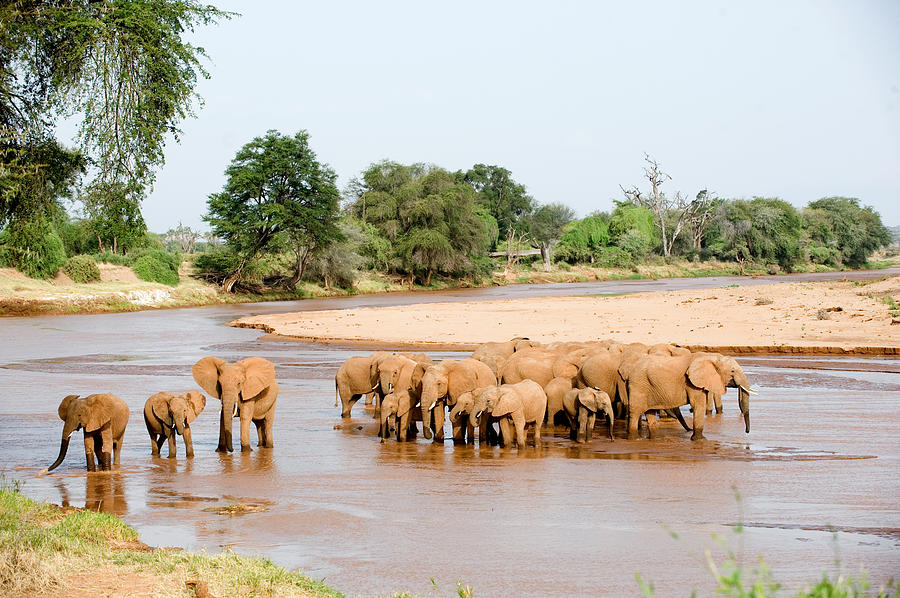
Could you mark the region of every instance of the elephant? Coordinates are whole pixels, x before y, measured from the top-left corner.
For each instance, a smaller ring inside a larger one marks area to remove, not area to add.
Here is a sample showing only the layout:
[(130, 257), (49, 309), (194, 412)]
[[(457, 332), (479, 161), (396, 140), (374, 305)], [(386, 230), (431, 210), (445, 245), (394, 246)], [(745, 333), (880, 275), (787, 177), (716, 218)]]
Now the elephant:
[(597, 414), (603, 412), (607, 416), (609, 428), (609, 439), (613, 440), (614, 413), (611, 400), (607, 393), (595, 388), (570, 389), (563, 397), (563, 406), (570, 423), (570, 434), (572, 439), (579, 443), (590, 442)]
[[(380, 360), (377, 367), (378, 373), (378, 387), (389, 394), (393, 393), (398, 395), (399, 405), (392, 405), (392, 409), (399, 408), (400, 413), (393, 413), (409, 428), (397, 437), (405, 440), (408, 433), (414, 438), (417, 434), (416, 423), (417, 419), (411, 416), (414, 409), (419, 402), (422, 389), (422, 379), (426, 370), (431, 365), (431, 359), (425, 356), (428, 361), (418, 361), (406, 356), (408, 354), (394, 354)], [(375, 415), (382, 423), (387, 416), (383, 412), (382, 404), (386, 399), (386, 395), (379, 403)], [(415, 413), (419, 413), (419, 409), (415, 409)]]
[[(628, 439), (636, 439), (638, 431), (638, 423), (642, 414), (652, 409), (676, 409), (685, 404), (690, 404), (693, 411), (693, 429), (692, 440), (702, 440), (707, 404), (713, 393), (724, 394), (727, 387), (737, 387), (739, 392), (739, 406), (744, 418), (746, 434), (750, 432), (749, 396), (751, 392), (746, 375), (734, 358), (715, 353), (692, 353), (676, 356), (644, 355), (637, 359), (627, 372)], [(651, 438), (655, 432), (655, 419), (648, 419)]]
[(477, 388), (461, 394), (449, 414), (449, 418), (454, 428), (460, 430), (461, 439), (469, 443), (474, 443), (474, 430), (477, 426), (479, 430), (479, 443), (483, 445), (490, 444), (495, 444), (498, 439), (490, 420), (490, 413), (484, 410), (479, 418), (474, 418), (476, 397), (488, 390), (498, 388), (495, 386)]
[(121, 448), (124, 433), (129, 417), (129, 409), (124, 400), (110, 393), (92, 394), (82, 398), (77, 395), (69, 395), (62, 399), (57, 412), (64, 424), (59, 454), (56, 460), (46, 471), (51, 471), (61, 464), (66, 455), (70, 437), (76, 430), (83, 429), (87, 470), (91, 472), (96, 471), (94, 459), (95, 452), (100, 470), (110, 470), (112, 464), (118, 466), (120, 462)]
[(479, 346), (470, 357), (481, 361), (490, 367), (496, 377), (499, 379), (500, 369), (507, 359), (517, 351), (528, 348), (533, 348), (541, 345), (525, 337), (514, 337), (508, 341), (502, 342), (486, 342)]
[(564, 411), (563, 402), (563, 396), (569, 391), (573, 389), (573, 384), (571, 379), (562, 377), (554, 377), (544, 388), (547, 399), (547, 424), (552, 430), (555, 426), (555, 419), (557, 414)]
[(396, 428), (398, 442), (404, 442), (411, 438), (415, 438), (417, 433), (415, 414), (420, 410), (414, 405), (417, 401), (412, 398), (409, 390), (401, 390), (395, 389), (386, 395), (382, 401), (379, 417), (379, 434), (382, 442), (390, 436), (392, 429)]
[(220, 427), (217, 452), (232, 452), (232, 421), (234, 417), (240, 416), (240, 442), (242, 451), (251, 451), (249, 436), (251, 420), (257, 427), (258, 447), (273, 448), (273, 427), (278, 388), (274, 364), (262, 357), (251, 357), (232, 363), (216, 357), (205, 357), (193, 365), (192, 373), (197, 384), (209, 394), (221, 400)]
[(150, 437), (153, 456), (159, 456), (163, 442), (168, 440), (168, 457), (173, 459), (176, 455), (176, 445), (175, 438), (176, 434), (183, 436), (187, 459), (194, 456), (190, 424), (203, 410), (206, 404), (206, 397), (195, 389), (182, 394), (176, 394), (165, 392), (159, 392), (148, 398), (144, 407), (144, 420)]
[(384, 351), (377, 351), (368, 356), (353, 356), (346, 360), (339, 368), (335, 378), (335, 407), (340, 399), (342, 407), (341, 418), (349, 418), (352, 406), (362, 397), (366, 398), (366, 405), (372, 404), (378, 385), (378, 365), (382, 359), (389, 357), (391, 353)]
[(469, 422), (473, 425), (480, 420), (484, 413), (490, 414), (491, 419), (499, 419), (503, 447), (511, 446), (513, 437), (509, 424), (511, 419), (515, 430), (515, 440), (519, 449), (524, 449), (526, 445), (525, 425), (534, 423), (534, 438), (535, 446), (541, 448), (541, 426), (544, 419), (547, 406), (547, 398), (541, 385), (531, 380), (525, 380), (515, 384), (505, 384), (481, 391), (475, 400)]
[[(426, 438), (431, 439), (433, 434), (434, 442), (443, 443), (444, 407), (453, 407), (462, 393), (483, 387), (496, 386), (497, 380), (490, 368), (480, 361), (470, 358), (461, 360), (444, 360), (426, 370), (422, 378), (422, 390), (420, 400), (423, 424), (423, 431)], [(453, 437), (455, 441), (460, 441), (465, 430), (463, 426), (453, 425)]]

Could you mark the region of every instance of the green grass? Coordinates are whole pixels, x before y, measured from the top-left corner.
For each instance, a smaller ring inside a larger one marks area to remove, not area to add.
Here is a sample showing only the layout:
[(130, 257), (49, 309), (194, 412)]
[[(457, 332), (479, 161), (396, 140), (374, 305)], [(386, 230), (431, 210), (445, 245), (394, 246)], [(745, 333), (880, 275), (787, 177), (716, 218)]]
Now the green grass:
[(138, 543), (138, 535), (133, 529), (112, 515), (87, 511), (67, 512), (53, 505), (35, 502), (20, 494), (17, 487), (0, 489), (0, 595), (24, 595), (43, 592), (64, 592), (70, 576), (102, 569), (119, 579), (135, 576), (139, 583), (147, 583), (145, 578), (156, 582), (156, 586), (144, 589), (163, 596), (190, 596), (184, 585), (185, 580), (198, 579), (206, 582), (214, 595), (265, 596), (338, 597), (343, 595), (321, 582), (283, 568), (266, 559), (241, 557), (229, 552), (214, 555), (148, 548)]

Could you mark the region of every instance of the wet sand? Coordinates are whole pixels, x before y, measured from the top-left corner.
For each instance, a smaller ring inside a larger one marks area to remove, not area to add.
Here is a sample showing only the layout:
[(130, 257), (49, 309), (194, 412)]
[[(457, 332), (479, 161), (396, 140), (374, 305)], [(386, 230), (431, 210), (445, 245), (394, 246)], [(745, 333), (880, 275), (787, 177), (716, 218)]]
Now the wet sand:
[[(300, 568), (350, 595), (374, 596), (402, 589), (433, 596), (432, 576), (442, 595), (454, 595), (457, 580), (474, 588), (479, 596), (638, 595), (635, 572), (654, 581), (658, 595), (708, 594), (711, 586), (701, 556), (705, 547), (725, 558), (712, 534), (725, 536), (748, 567), (763, 553), (777, 579), (789, 588), (818, 579), (840, 557), (842, 571), (853, 573), (864, 565), (876, 585), (895, 575), (900, 556), (900, 447), (893, 432), (900, 424), (900, 359), (865, 357), (739, 357), (759, 394), (752, 401), (753, 429), (745, 435), (734, 395), (725, 397), (725, 413), (707, 421), (705, 443), (692, 443), (678, 427), (664, 423), (662, 439), (633, 441), (600, 439), (578, 448), (561, 435), (547, 438), (541, 451), (430, 444), (425, 441), (379, 444), (371, 418), (357, 405), (349, 422), (341, 420), (334, 404), (333, 376), (340, 362), (364, 349), (260, 340), (259, 331), (223, 326), (243, 312), (285, 310), (293, 305), (267, 304), (91, 316), (6, 319), (0, 330), (0, 468), (8, 479), (24, 480), (23, 492), (31, 497), (114, 512), (136, 527), (148, 544), (264, 555), (289, 568)], [(171, 459), (152, 457), (140, 410), (147, 397), (158, 390), (193, 387), (189, 366), (208, 353), (232, 360), (256, 354), (275, 362), (281, 387), (275, 426), (275, 449), (217, 455), (217, 401), (212, 400), (193, 426), (196, 457)], [(119, 472), (86, 474), (77, 436), (61, 469), (39, 478), (35, 475), (56, 457), (61, 423), (54, 412), (64, 394), (112, 391), (126, 400), (132, 410)], [(228, 517), (206, 510), (241, 503), (262, 510)], [(740, 538), (732, 535), (730, 525), (741, 519), (747, 526)], [(459, 356), (437, 350), (435, 358)]]

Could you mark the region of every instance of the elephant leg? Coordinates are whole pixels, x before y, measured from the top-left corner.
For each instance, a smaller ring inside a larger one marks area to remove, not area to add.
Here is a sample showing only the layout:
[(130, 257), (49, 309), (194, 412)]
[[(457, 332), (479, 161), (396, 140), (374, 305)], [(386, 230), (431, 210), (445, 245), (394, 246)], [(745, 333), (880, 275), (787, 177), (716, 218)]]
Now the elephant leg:
[(723, 413), (724, 408), (723, 407), (722, 396), (720, 393), (716, 393), (713, 395), (713, 399), (715, 406), (716, 413), (719, 414)]
[(264, 447), (265, 441), (264, 420), (252, 420), (256, 428), (258, 444), (258, 447)]
[(273, 405), (269, 412), (263, 420), (263, 447), (268, 448), (274, 448), (274, 414), (275, 410)]
[(501, 436), (500, 441), (500, 445), (504, 448), (510, 447), (512, 443), (512, 432), (509, 420), (505, 417), (503, 417), (499, 420), (500, 432)]
[(659, 432), (659, 417), (657, 411), (649, 411), (645, 413), (647, 421), (649, 438), (653, 439), (654, 437), (658, 436)]
[(542, 444), (541, 430), (542, 424), (542, 420), (536, 420), (534, 426), (534, 439), (535, 447), (541, 448)]
[(102, 430), (99, 436), (101, 446), (98, 454), (101, 462), (101, 470), (111, 470), (113, 443), (111, 427), (108, 426)]
[(254, 403), (251, 401), (247, 401), (242, 404), (239, 410), (240, 412), (240, 439), (242, 452), (248, 452), (252, 451), (249, 440), (250, 430), (250, 423), (253, 417), (253, 411)]
[(636, 410), (632, 410), (628, 416), (628, 440), (635, 440), (639, 438), (639, 423), (642, 413), (636, 412)]
[(175, 458), (177, 453), (176, 440), (176, 433), (174, 429), (167, 429), (168, 453), (168, 458)]
[(185, 446), (186, 454), (186, 458), (193, 458), (194, 454), (192, 442), (192, 436), (190, 427), (186, 425), (184, 429), (183, 438)]
[(87, 470), (90, 472), (96, 471), (95, 461), (94, 460), (94, 453), (95, 439), (94, 434), (85, 432), (84, 435), (85, 453)]
[(515, 428), (516, 438), (517, 445), (519, 449), (526, 449), (525, 422), (523, 415), (514, 415), (513, 420)]
[(357, 394), (353, 394), (349, 390), (340, 393), (342, 406), (341, 418), (349, 418), (352, 407), (359, 399), (361, 395)]
[(162, 435), (158, 435), (152, 432), (149, 432), (151, 442), (151, 446), (152, 456), (158, 456), (159, 454), (163, 439)]
[(124, 435), (124, 434), (117, 439), (113, 441), (113, 462), (116, 466), (120, 465), (121, 449)]
[(692, 441), (704, 440), (703, 430), (705, 422), (706, 408), (706, 396), (701, 396), (696, 400), (696, 404), (693, 405), (694, 409), (693, 424), (693, 432), (691, 438)]

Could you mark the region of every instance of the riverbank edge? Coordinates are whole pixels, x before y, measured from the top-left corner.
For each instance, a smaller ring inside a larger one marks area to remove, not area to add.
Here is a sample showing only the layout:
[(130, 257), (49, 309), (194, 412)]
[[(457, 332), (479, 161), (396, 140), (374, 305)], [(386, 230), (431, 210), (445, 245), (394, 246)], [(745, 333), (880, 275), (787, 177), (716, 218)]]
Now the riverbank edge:
[[(479, 347), (481, 343), (453, 343), (418, 341), (396, 342), (381, 342), (373, 339), (333, 338), (325, 338), (277, 334), (271, 326), (259, 323), (252, 324), (236, 321), (226, 324), (232, 327), (263, 330), (265, 334), (258, 339), (270, 342), (311, 343), (351, 349), (428, 351), (471, 352)], [(729, 345), (677, 344), (695, 352), (699, 351), (748, 356), (772, 356), (781, 355), (804, 356), (856, 356), (891, 357), (900, 356), (900, 347), (870, 346), (858, 346), (848, 347), (823, 345), (819, 346), (779, 345)]]
[(107, 595), (122, 592), (132, 595), (182, 595), (186, 596), (259, 595), (295, 596), (305, 598), (342, 598), (344, 594), (322, 582), (288, 570), (264, 558), (239, 556), (230, 551), (214, 554), (188, 552), (173, 547), (153, 548), (141, 542), (136, 531), (114, 515), (35, 501), (21, 494), (18, 488), (0, 488), (0, 593), (6, 596), (86, 595)]
[[(772, 275), (764, 271), (753, 271), (742, 274), (713, 265), (707, 268), (688, 268), (688, 264), (674, 267), (648, 265), (636, 272), (632, 270), (562, 269), (549, 273), (531, 270), (514, 272), (503, 278), (499, 273), (480, 285), (458, 280), (456, 284), (441, 283), (431, 287), (409, 287), (385, 284), (383, 288), (372, 288), (369, 284), (362, 290), (328, 289), (307, 285), (294, 292), (274, 291), (261, 294), (225, 294), (219, 287), (185, 276), (189, 282), (173, 287), (154, 285), (159, 291), (171, 294), (169, 298), (158, 304), (147, 304), (129, 299), (127, 292), (115, 291), (99, 294), (94, 291), (84, 296), (76, 292), (78, 285), (74, 285), (72, 294), (49, 298), (32, 298), (13, 295), (0, 296), (0, 317), (23, 317), (119, 313), (239, 304), (387, 294), (394, 293), (421, 293), (530, 284), (549, 284), (630, 280), (654, 280), (684, 278), (706, 278), (718, 276), (743, 276), (749, 278)], [(854, 270), (820, 269), (814, 271), (847, 274), (858, 272), (871, 272), (894, 267), (900, 264), (897, 260), (883, 260), (872, 264), (873, 267)], [(788, 274), (779, 272), (776, 276)]]

